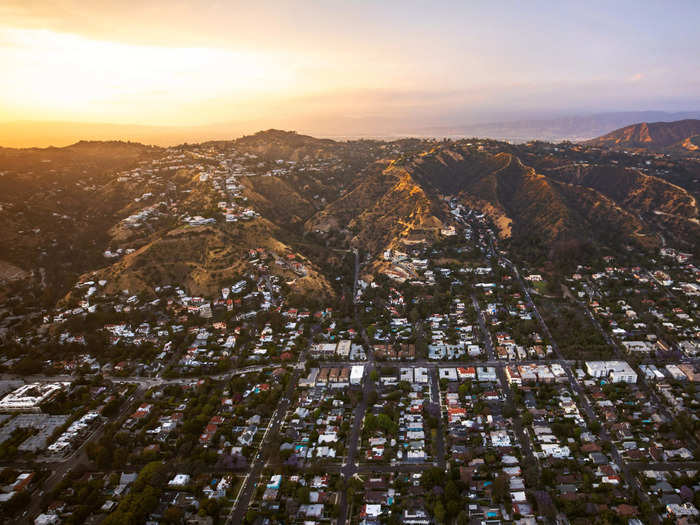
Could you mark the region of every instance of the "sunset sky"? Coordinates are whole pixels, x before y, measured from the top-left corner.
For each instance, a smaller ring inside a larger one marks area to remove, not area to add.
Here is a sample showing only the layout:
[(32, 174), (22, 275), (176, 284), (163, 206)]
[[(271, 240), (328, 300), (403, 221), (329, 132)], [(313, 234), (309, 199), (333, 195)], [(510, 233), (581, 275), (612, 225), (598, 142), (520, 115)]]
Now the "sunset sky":
[(163, 0), (79, 1), (3, 0), (0, 4), (0, 68), (5, 74), (0, 86), (0, 121), (70, 121), (149, 125), (187, 126), (229, 122), (287, 126), (345, 118), (366, 121), (411, 119), (427, 123), (498, 120), (511, 116), (619, 110), (700, 110), (700, 1), (654, 2), (493, 2), (361, 1), (256, 2)]

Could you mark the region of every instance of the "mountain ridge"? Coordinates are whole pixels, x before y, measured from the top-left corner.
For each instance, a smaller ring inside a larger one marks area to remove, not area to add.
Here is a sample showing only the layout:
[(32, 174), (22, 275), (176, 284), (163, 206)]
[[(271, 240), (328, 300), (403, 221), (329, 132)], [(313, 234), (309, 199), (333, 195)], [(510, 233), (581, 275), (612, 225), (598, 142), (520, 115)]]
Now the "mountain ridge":
[[(81, 141), (65, 148), (18, 150), (0, 149), (0, 191), (4, 193), (0, 216), (6, 226), (0, 233), (4, 261), (37, 276), (46, 269), (47, 282), (56, 283), (51, 293), (69, 290), (75, 278), (108, 280), (111, 291), (152, 292), (157, 286), (180, 282), (192, 293), (210, 293), (222, 284), (255, 272), (258, 264), (265, 264), (296, 293), (343, 296), (343, 285), (327, 278), (352, 247), (371, 257), (365, 276), (383, 270), (383, 253), (388, 249), (410, 253), (413, 246), (440, 242), (453, 224), (454, 204), (487, 217), (490, 225), (515, 255), (541, 263), (579, 264), (598, 249), (613, 253), (621, 247), (650, 254), (666, 242), (692, 252), (697, 248), (700, 231), (696, 194), (678, 185), (646, 173), (650, 166), (638, 155), (604, 152), (584, 145), (536, 143), (517, 145), (491, 140), (458, 140), (336, 141), (273, 129), (229, 141), (216, 141), (164, 149), (126, 142)], [(229, 222), (227, 208), (255, 210), (252, 216)], [(675, 161), (666, 157), (655, 160), (664, 174)], [(696, 177), (692, 161), (682, 162), (688, 181)], [(190, 224), (193, 216), (215, 221), (204, 227)], [(236, 197), (225, 193), (230, 175), (234, 177)], [(259, 262), (254, 262), (258, 248), (266, 253)], [(635, 167), (618, 165), (621, 158)]]
[(643, 122), (620, 128), (595, 139), (585, 142), (585, 144), (598, 147), (641, 149), (653, 151), (684, 150), (690, 152), (697, 150), (697, 145), (691, 145), (690, 141), (700, 134), (700, 119), (687, 119), (673, 122)]

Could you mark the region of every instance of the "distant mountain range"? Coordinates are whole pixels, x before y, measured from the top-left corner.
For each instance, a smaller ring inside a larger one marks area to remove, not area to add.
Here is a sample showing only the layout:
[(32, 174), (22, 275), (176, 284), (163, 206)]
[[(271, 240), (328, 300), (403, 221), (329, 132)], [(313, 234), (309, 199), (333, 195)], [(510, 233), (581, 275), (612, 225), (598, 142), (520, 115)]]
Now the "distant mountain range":
[(700, 152), (700, 120), (687, 119), (673, 122), (643, 122), (618, 129), (595, 139), (587, 141), (587, 145), (602, 147), (632, 149), (643, 149), (655, 151)]
[[(542, 140), (558, 142), (563, 140), (578, 141), (586, 140), (603, 135), (611, 130), (641, 122), (677, 121), (687, 119), (700, 119), (700, 110), (674, 113), (659, 111), (641, 111), (637, 112), (612, 112), (551, 118), (532, 118), (496, 121), (455, 123), (450, 125), (394, 121), (380, 121), (340, 116), (334, 119), (312, 119), (298, 128), (298, 132), (338, 139), (355, 139), (360, 138), (393, 139), (410, 136), (419, 137), (485, 137), (514, 142), (525, 142), (531, 140)], [(260, 129), (260, 124), (253, 122), (228, 122), (196, 126), (153, 126), (103, 123), (19, 121), (0, 123), (0, 146), (13, 147), (32, 147), (65, 146), (81, 140), (126, 140), (162, 146), (201, 142), (209, 140), (228, 140)]]
[(523, 142), (531, 140), (543, 140), (557, 142), (564, 140), (576, 142), (597, 137), (614, 129), (640, 122), (661, 121), (675, 121), (685, 119), (700, 119), (700, 111), (676, 113), (671, 113), (656, 111), (646, 111), (644, 112), (626, 112), (606, 113), (555, 118), (551, 119), (510, 121), (498, 123), (490, 123), (466, 126), (461, 131), (460, 136), (473, 136), (486, 137), (517, 142)]

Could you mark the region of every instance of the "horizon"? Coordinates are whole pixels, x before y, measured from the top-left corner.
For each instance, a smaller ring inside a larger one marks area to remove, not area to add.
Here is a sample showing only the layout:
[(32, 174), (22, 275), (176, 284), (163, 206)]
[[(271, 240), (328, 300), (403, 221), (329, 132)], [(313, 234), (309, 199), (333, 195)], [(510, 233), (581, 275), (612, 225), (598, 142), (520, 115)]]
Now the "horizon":
[[(273, 130), (298, 133), (316, 138), (340, 141), (366, 140), (391, 141), (409, 138), (426, 139), (491, 139), (514, 143), (522, 143), (534, 140), (556, 143), (567, 141), (574, 142), (583, 142), (622, 128), (641, 123), (669, 122), (700, 119), (700, 111), (666, 112), (649, 110), (638, 112), (593, 113), (586, 115), (565, 115), (549, 119), (541, 118), (496, 122), (480, 122), (458, 126), (437, 126), (401, 131), (396, 130), (376, 132), (368, 130), (345, 133), (313, 129), (297, 129), (274, 126), (262, 128), (240, 127), (225, 123), (196, 126), (156, 126), (90, 122), (50, 121), (20, 121), (0, 123), (0, 148), (23, 149), (63, 148), (82, 142), (130, 142), (165, 148), (198, 143), (236, 140), (242, 137)], [(568, 129), (579, 131), (561, 132), (568, 124)], [(641, 118), (653, 114), (653, 118)], [(606, 126), (605, 122), (617, 122)]]
[(285, 2), (262, 2), (250, 7), (188, 1), (161, 11), (158, 4), (98, 2), (87, 7), (74, 0), (48, 4), (11, 0), (0, 7), (0, 63), (13, 79), (0, 88), (0, 128), (30, 122), (35, 126), (20, 138), (25, 146), (43, 142), (42, 133), (57, 123), (99, 126), (149, 127), (194, 134), (208, 127), (211, 138), (221, 137), (221, 127), (230, 127), (232, 136), (268, 128), (293, 129), (321, 136), (426, 136), (425, 129), (455, 129), (482, 124), (543, 120), (626, 112), (697, 112), (700, 107), (700, 79), (694, 51), (700, 42), (694, 27), (700, 4), (679, 1), (671, 9), (649, 2), (594, 3), (586, 7), (550, 5), (546, 2), (502, 7), (443, 2), (428, 6), (418, 2), (297, 5)]

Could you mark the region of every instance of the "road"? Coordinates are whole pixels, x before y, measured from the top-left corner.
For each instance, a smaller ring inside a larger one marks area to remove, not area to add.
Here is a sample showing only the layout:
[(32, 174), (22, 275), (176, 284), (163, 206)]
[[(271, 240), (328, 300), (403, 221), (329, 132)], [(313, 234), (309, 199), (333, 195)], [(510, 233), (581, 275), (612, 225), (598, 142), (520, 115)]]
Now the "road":
[(429, 409), (429, 414), (438, 413), (438, 418), (437, 433), (435, 443), (436, 448), (435, 453), (438, 465), (442, 469), (446, 469), (446, 459), (445, 444), (443, 424), (441, 396), (438, 375), (438, 371), (434, 369), (429, 370), (431, 386), (431, 397), (430, 402), (433, 408)]
[(487, 351), (489, 362), (496, 363), (503, 363), (501, 361), (496, 360), (492, 338), (490, 333), (486, 326), (484, 316), (477, 299), (475, 295), (472, 295), (472, 302), (474, 309), (477, 313), (477, 317), (482, 336), (483, 341)]
[[(136, 384), (142, 386), (147, 389), (153, 387), (172, 384), (189, 384), (207, 378), (216, 381), (220, 381), (229, 379), (234, 376), (243, 375), (250, 373), (256, 373), (271, 369), (277, 368), (281, 365), (277, 364), (258, 365), (254, 365), (218, 374), (201, 374), (194, 377), (182, 377), (172, 378), (133, 376), (117, 377), (119, 376), (105, 376), (105, 378), (117, 384)], [(5, 380), (20, 380), (26, 383), (39, 382), (72, 382), (79, 378), (79, 376), (69, 375), (36, 375), (23, 377), (13, 374), (1, 374), (0, 379)]]
[[(365, 414), (367, 410), (369, 397), (375, 388), (374, 381), (370, 378), (371, 372), (375, 368), (372, 361), (365, 368), (362, 385), (362, 398), (358, 403), (353, 413), (352, 425), (347, 444), (347, 449), (346, 460), (339, 471), (346, 484), (358, 471), (357, 456), (360, 443), (360, 437)], [(348, 505), (347, 490), (342, 490), (340, 496), (340, 500), (339, 505), (340, 509), (337, 522), (338, 525), (346, 525), (348, 518)]]
[(690, 470), (695, 471), (700, 470), (700, 461), (673, 461), (671, 462), (628, 462), (629, 468), (635, 471), (651, 470), (662, 471), (683, 471)]
[[(535, 303), (532, 299), (528, 289), (521, 277), (516, 266), (506, 258), (502, 258), (512, 270), (516, 277), (531, 309), (537, 320), (540, 327), (552, 346), (553, 349), (558, 358), (557, 360), (566, 372), (569, 383), (572, 389), (578, 396), (579, 403), (583, 408), (589, 421), (597, 423), (600, 428), (600, 437), (602, 441), (609, 441), (612, 445), (612, 440), (605, 426), (599, 419), (591, 406), (584, 390), (573, 373), (570, 365), (563, 357), (561, 352), (549, 329), (540, 314)], [(615, 446), (611, 446), (611, 455), (614, 462), (617, 466), (628, 486), (634, 489), (642, 499), (648, 500), (648, 496), (631, 472), (626, 463)]]
[[(104, 433), (106, 426), (104, 424), (97, 427), (89, 437), (84, 440), (80, 446), (73, 451), (70, 455), (53, 467), (52, 472), (48, 478), (43, 482), (42, 489), (44, 494), (50, 494), (55, 488), (65, 477), (68, 473), (78, 466), (81, 462), (88, 463), (86, 451), (87, 444), (91, 442), (98, 441)], [(118, 422), (123, 421), (129, 414), (133, 413), (138, 405), (142, 402), (146, 389), (141, 386), (139, 386), (132, 396), (123, 405), (115, 421)], [(33, 497), (28, 510), (28, 516), (35, 517), (42, 511), (43, 498), (39, 497)]]
[[(342, 466), (340, 471), (343, 481), (347, 484), (352, 477), (358, 473), (358, 465), (356, 458), (360, 442), (360, 436), (366, 411), (368, 407), (369, 396), (375, 389), (374, 381), (370, 377), (375, 367), (375, 357), (367, 333), (359, 321), (355, 298), (360, 266), (358, 250), (354, 250), (355, 260), (353, 293), (354, 315), (355, 322), (358, 326), (366, 348), (368, 357), (362, 382), (362, 397), (355, 409), (353, 415), (352, 425), (348, 439), (346, 461)], [(347, 490), (342, 490), (340, 494), (339, 511), (337, 525), (344, 525), (348, 522), (349, 506)]]
[(534, 453), (529, 434), (525, 431), (520, 414), (514, 400), (511, 386), (506, 377), (503, 368), (498, 368), (497, 373), (502, 389), (505, 393), (507, 402), (515, 409), (516, 415), (511, 418), (513, 423), (513, 429), (519, 441), (524, 454), (529, 460), (533, 464), (537, 465), (539, 471), (540, 467), (539, 461)]
[(250, 468), (242, 483), (235, 501), (232, 506), (226, 522), (228, 524), (239, 524), (243, 522), (246, 513), (249, 507), (251, 498), (260, 478), (266, 462), (267, 451), (266, 448), (269, 442), (271, 429), (279, 429), (286, 414), (291, 405), (292, 396), (299, 379), (300, 369), (295, 368), (290, 379), (282, 399), (280, 401), (268, 424)]
[[(650, 385), (644, 373), (639, 373), (637, 384), (644, 390), (648, 397), (666, 420), (670, 422), (675, 420), (673, 415), (668, 409), (666, 405), (661, 401), (652, 385)], [(580, 307), (583, 308), (586, 315), (602, 336), (606, 342), (614, 350), (617, 359), (626, 361), (627, 357), (624, 353), (619, 344), (614, 340), (610, 336), (602, 327), (597, 319), (583, 302), (577, 301)], [(686, 439), (693, 450), (698, 450), (698, 444), (693, 436), (688, 435)]]
[[(496, 362), (497, 374), (499, 381), (508, 401), (516, 410), (516, 416), (512, 418), (514, 431), (527, 458), (540, 469), (539, 461), (535, 455), (531, 443), (529, 435), (524, 429), (520, 415), (516, 408), (510, 383), (508, 382), (503, 368), (506, 365), (501, 361), (496, 361), (493, 347), (493, 343), (491, 335), (485, 324), (485, 320), (476, 296), (472, 295), (472, 302), (476, 312), (484, 343), (490, 361)], [(537, 361), (538, 364), (543, 361)], [(517, 364), (524, 364), (520, 362)]]
[(354, 273), (353, 284), (353, 304), (356, 304), (359, 276), (359, 267), (360, 269), (359, 260), (359, 253), (357, 249), (353, 250), (355, 261)]

